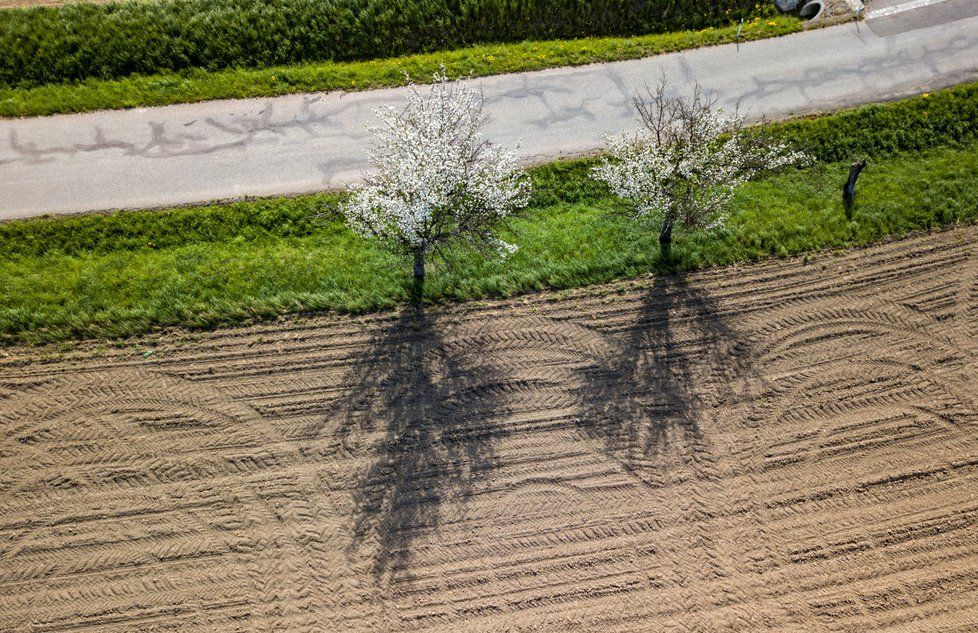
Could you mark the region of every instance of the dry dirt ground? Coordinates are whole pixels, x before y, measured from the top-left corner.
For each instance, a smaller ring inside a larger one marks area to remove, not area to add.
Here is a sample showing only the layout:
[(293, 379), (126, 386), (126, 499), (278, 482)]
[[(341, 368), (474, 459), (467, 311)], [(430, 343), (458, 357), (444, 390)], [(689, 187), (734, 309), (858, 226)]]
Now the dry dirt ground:
[(550, 294), (413, 315), (307, 319), (198, 335), (168, 333), (152, 357), (127, 349), (75, 351), (56, 361), (24, 363), (36, 350), (6, 350), (0, 369), (0, 629), (7, 631), (557, 631), (978, 630), (978, 228), (965, 228), (809, 262), (780, 262), (602, 287), (564, 296)]

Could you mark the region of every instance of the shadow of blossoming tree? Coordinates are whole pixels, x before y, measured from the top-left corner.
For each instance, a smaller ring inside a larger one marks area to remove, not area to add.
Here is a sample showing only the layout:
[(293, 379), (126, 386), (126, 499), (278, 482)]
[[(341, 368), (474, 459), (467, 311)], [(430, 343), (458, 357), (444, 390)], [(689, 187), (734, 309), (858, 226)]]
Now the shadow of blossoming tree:
[(462, 501), (473, 493), (479, 482), (496, 464), (494, 444), (505, 430), (485, 423), (501, 407), (505, 377), (472, 345), (452, 329), (457, 326), (417, 309), (408, 310), (376, 338), (369, 352), (351, 370), (350, 396), (344, 401), (345, 417), (339, 440), (369, 460), (354, 485), (354, 549), (373, 548), (373, 575), (379, 584), (411, 580), (410, 564), (416, 539), (437, 529), (445, 502)]
[(734, 395), (739, 380), (749, 369), (748, 346), (745, 337), (729, 324), (716, 304), (705, 291), (688, 284), (682, 275), (658, 277), (642, 299), (638, 316), (614, 335), (619, 341), (619, 353), (604, 365), (589, 372), (582, 400), (581, 428), (588, 436), (602, 441), (604, 450), (633, 474), (649, 484), (652, 467), (672, 448), (691, 453), (685, 457), (695, 459), (692, 448), (703, 445), (702, 416), (719, 402)]

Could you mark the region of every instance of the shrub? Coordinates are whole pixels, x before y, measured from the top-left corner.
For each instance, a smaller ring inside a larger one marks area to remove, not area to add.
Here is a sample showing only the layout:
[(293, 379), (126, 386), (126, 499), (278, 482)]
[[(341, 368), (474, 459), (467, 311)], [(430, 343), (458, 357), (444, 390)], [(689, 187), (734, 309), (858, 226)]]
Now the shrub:
[(158, 2), (136, 2), (101, 4), (77, 3), (63, 6), (0, 10), (0, 86), (27, 87), (92, 78), (115, 79), (136, 73), (146, 74), (194, 69), (256, 68), (312, 61), (352, 61), (431, 51), (483, 43), (599, 36), (623, 36), (724, 25), (756, 11), (755, 0), (165, 0)]

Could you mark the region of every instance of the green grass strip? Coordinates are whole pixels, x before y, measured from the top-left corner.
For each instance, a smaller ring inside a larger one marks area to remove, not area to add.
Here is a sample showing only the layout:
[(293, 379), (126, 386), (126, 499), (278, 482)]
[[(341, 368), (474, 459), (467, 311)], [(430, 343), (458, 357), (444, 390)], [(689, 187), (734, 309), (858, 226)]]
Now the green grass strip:
[[(163, 325), (206, 327), (307, 310), (358, 312), (388, 308), (407, 299), (408, 265), (351, 234), (337, 217), (300, 236), (282, 235), (276, 230), (214, 241), (192, 241), (159, 248), (152, 244), (140, 248), (8, 257), (0, 261), (0, 341), (40, 343), (79, 337), (114, 337), (135, 334)], [(846, 222), (838, 195), (849, 166), (845, 163), (822, 164), (746, 185), (738, 194), (729, 226), (717, 235), (686, 237), (674, 247), (684, 270), (863, 244), (908, 232), (978, 219), (978, 145), (960, 149), (943, 148), (876, 161), (863, 175), (853, 221)], [(501, 297), (543, 288), (569, 288), (631, 277), (657, 269), (656, 231), (607, 213), (619, 207), (617, 200), (605, 195), (596, 199), (537, 207), (512, 224), (505, 238), (521, 247), (507, 262), (486, 261), (472, 253), (464, 253), (431, 274), (425, 292), (432, 301)], [(307, 217), (323, 208), (320, 196), (262, 202)], [(235, 204), (229, 209), (213, 207), (204, 214), (238, 215), (247, 209)]]
[[(162, 211), (141, 211), (0, 223), (0, 341), (39, 343), (82, 337), (120, 337), (167, 325), (207, 327), (308, 310), (358, 312), (388, 308), (406, 300), (409, 284), (408, 265), (349, 232), (333, 211), (340, 198), (333, 193)], [(673, 247), (682, 268), (689, 269), (866, 244), (918, 230), (978, 220), (978, 101), (974, 84), (923, 97), (777, 126), (777, 131), (821, 156), (845, 158), (746, 184), (738, 193), (729, 225), (717, 234), (685, 236)], [(507, 296), (545, 288), (569, 288), (636, 276), (657, 269), (656, 231), (613, 214), (621, 204), (587, 174), (593, 160), (557, 162), (532, 170), (535, 190), (530, 210), (510, 225), (506, 239), (521, 247), (507, 262), (488, 261), (465, 251), (431, 272), (425, 293), (431, 302)], [(846, 221), (840, 195), (851, 158), (866, 155), (871, 163), (861, 178), (853, 220)], [(868, 120), (870, 133), (852, 138), (831, 135), (833, 120), (842, 131)]]
[[(310, 63), (260, 69), (237, 69), (217, 71), (192, 70), (184, 73), (129, 77), (115, 80), (90, 79), (76, 83), (47, 85), (31, 88), (0, 89), (0, 117), (20, 117), (188, 103), (217, 99), (267, 97), (295, 93), (339, 90), (352, 91), (405, 85), (405, 73), (417, 81), (424, 81), (443, 67), (450, 76), (484, 76), (640, 58), (658, 54), (737, 41), (737, 25), (727, 27), (620, 38), (591, 38), (477, 46), (459, 50), (368, 61)], [(789, 34), (801, 30), (801, 22), (793, 16), (758, 17), (744, 24), (741, 42)]]

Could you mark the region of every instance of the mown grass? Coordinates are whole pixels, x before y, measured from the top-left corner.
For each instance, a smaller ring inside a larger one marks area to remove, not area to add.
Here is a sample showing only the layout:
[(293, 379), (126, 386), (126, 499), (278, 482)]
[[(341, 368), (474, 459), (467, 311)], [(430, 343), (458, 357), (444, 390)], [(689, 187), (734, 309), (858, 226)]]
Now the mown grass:
[[(5, 224), (0, 243), (0, 341), (40, 343), (79, 337), (119, 337), (166, 325), (206, 327), (307, 310), (357, 312), (387, 308), (407, 299), (409, 284), (407, 265), (349, 232), (338, 217), (312, 218), (336, 206), (335, 196), (320, 195), (161, 212), (136, 212)], [(978, 220), (978, 144), (894, 155), (872, 163), (862, 176), (853, 220), (847, 222), (840, 202), (840, 187), (847, 174), (848, 163), (825, 163), (748, 184), (738, 192), (729, 225), (718, 234), (685, 236), (674, 246), (679, 268), (687, 269), (864, 244), (916, 230)], [(473, 253), (458, 253), (430, 274), (425, 295), (430, 302), (497, 297), (546, 288), (569, 288), (639, 275), (659, 268), (655, 231), (615, 214), (621, 204), (584, 176), (589, 163), (578, 161), (542, 167), (532, 172), (537, 188), (532, 209), (509, 225), (506, 238), (521, 247), (507, 262), (488, 261)]]
[[(417, 81), (425, 81), (442, 68), (451, 76), (483, 76), (639, 58), (669, 52), (737, 41), (738, 25), (728, 27), (629, 37), (588, 38), (474, 46), (457, 50), (366, 61), (340, 62), (316, 62), (255, 69), (240, 68), (212, 71), (194, 69), (179, 73), (133, 75), (119, 79), (89, 79), (72, 83), (42, 85), (37, 87), (0, 89), (0, 117), (21, 117), (186, 103), (229, 98), (267, 97), (294, 93), (339, 90), (351, 91), (405, 85), (407, 75)], [(801, 22), (793, 16), (757, 17), (744, 24), (740, 39), (746, 41), (789, 34), (801, 30)]]

